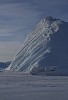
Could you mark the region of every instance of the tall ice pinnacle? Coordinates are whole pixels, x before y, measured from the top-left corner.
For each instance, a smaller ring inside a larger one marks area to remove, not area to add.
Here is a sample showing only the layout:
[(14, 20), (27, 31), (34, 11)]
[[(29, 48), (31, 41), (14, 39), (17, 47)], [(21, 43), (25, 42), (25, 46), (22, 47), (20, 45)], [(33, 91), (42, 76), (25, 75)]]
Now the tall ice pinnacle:
[(28, 35), (23, 44), (23, 46), (21, 50), (16, 56), (10, 65), (7, 69), (14, 71), (18, 71), (28, 74), (37, 74), (37, 75), (41, 74), (45, 74), (50, 71), (55, 71), (59, 66), (60, 70), (62, 66), (62, 69), (65, 65), (65, 67), (68, 66), (68, 43), (67, 45), (68, 41), (68, 23), (55, 18), (53, 18), (50, 16), (48, 17), (47, 17), (39, 22), (31, 33)]

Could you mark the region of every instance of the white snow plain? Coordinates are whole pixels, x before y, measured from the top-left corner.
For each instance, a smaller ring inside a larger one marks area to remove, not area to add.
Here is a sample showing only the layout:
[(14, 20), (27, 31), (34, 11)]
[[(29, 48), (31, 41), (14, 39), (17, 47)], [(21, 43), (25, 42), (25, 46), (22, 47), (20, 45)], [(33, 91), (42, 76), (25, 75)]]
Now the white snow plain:
[(1, 73), (0, 71), (0, 100), (68, 100), (68, 76), (42, 76), (28, 75), (24, 75), (20, 72), (21, 73), (17, 72), (13, 73), (7, 72)]

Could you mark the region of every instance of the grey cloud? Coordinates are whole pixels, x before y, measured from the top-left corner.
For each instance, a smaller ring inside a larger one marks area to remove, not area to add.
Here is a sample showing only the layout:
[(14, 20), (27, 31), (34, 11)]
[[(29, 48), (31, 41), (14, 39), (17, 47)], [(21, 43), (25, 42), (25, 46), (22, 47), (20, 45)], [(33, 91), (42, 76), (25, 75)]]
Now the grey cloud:
[(18, 42), (13, 42), (15, 41), (11, 42), (0, 42), (0, 61), (11, 61), (13, 59), (14, 55), (16, 55), (19, 50), (21, 47), (20, 45), (22, 44)]
[[(9, 4), (1, 6), (0, 7), (1, 10), (0, 11), (1, 16), (0, 17), (0, 23), (1, 21), (0, 26), (0, 31), (1, 29), (0, 33), (2, 34), (2, 33), (6, 35), (8, 32), (8, 34), (12, 34), (14, 38), (14, 36), (16, 36), (15, 39), (16, 41), (16, 37), (21, 37), (21, 34), (23, 38), (24, 36), (24, 34), (28, 33), (29, 28), (31, 30), (33, 25), (33, 23), (34, 25), (37, 20), (37, 18), (39, 14), (38, 12), (34, 12), (32, 11), (34, 10), (30, 9), (29, 4), (22, 4), (18, 3), (20, 4), (11, 4), (7, 5)], [(0, 39), (2, 42), (3, 39), (4, 38)], [(9, 36), (9, 39), (6, 39), (9, 40), (10, 39), (11, 40)], [(35, 22), (32, 21), (36, 20), (35, 21)], [(28, 32), (25, 31), (26, 29), (27, 31)], [(12, 39), (13, 41), (13, 38)]]

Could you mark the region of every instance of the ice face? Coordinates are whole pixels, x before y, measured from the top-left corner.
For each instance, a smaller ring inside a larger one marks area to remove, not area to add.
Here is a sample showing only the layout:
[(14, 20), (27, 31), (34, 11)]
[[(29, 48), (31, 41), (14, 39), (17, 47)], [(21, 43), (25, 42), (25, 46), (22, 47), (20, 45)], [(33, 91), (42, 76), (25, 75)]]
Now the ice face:
[[(35, 28), (27, 37), (23, 44), (22, 50), (18, 53), (9, 67), (10, 70), (17, 71), (23, 71), (21, 72), (28, 74), (26, 73), (35, 74), (45, 74), (47, 68), (46, 67), (50, 66), (54, 67), (53, 66), (60, 66), (62, 64), (60, 60), (57, 60), (54, 58), (57, 57), (57, 59), (62, 55), (63, 55), (63, 51), (61, 54), (57, 52), (61, 52), (62, 51), (61, 49), (65, 48), (64, 53), (66, 49), (64, 46), (68, 41), (67, 38), (64, 42), (64, 39), (62, 42), (62, 38), (68, 36), (67, 32), (68, 32), (67, 28), (68, 24), (67, 25), (62, 21), (58, 19), (53, 18), (49, 16), (49, 17), (46, 18), (42, 20), (37, 24)], [(64, 28), (66, 30), (66, 34), (64, 30)], [(63, 46), (60, 45), (63, 43)], [(64, 55), (66, 55), (65, 52)], [(65, 34), (67, 35), (64, 35)], [(68, 48), (67, 49), (68, 51)], [(58, 65), (57, 64), (58, 62)]]

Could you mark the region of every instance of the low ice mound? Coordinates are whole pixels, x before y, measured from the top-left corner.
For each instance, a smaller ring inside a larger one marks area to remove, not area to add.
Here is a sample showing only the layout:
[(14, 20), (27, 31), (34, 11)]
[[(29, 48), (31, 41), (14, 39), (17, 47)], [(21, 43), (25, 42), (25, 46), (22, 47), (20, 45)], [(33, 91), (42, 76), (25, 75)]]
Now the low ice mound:
[(49, 16), (50, 17), (47, 17), (39, 22), (34, 29), (27, 37), (23, 44), (22, 50), (18, 53), (8, 68), (9, 70), (16, 71), (22, 71), (23, 73), (30, 74), (38, 74), (36, 75), (43, 74), (43, 75), (51, 72), (48, 71), (55, 71), (57, 67), (61, 68), (61, 67), (63, 68), (64, 66), (68, 66), (68, 60), (67, 62), (68, 56), (68, 45), (67, 47), (68, 39), (68, 23), (60, 20), (61, 19), (56, 19)]

